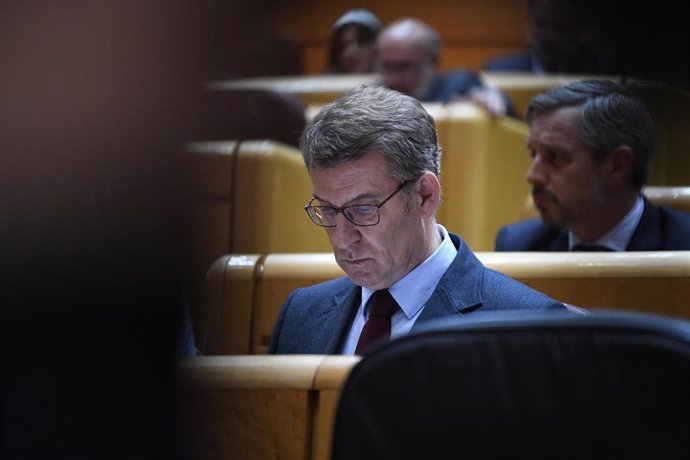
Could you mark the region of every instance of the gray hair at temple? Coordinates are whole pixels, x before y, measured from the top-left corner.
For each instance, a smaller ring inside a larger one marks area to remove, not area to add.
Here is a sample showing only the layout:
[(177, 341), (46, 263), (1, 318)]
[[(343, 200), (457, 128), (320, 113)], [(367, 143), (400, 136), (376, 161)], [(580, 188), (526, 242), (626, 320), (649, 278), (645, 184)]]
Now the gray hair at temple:
[(579, 107), (579, 131), (580, 139), (593, 155), (595, 160), (599, 161), (619, 146), (628, 146), (634, 153), (634, 162), (630, 177), (631, 185), (640, 188), (646, 183), (654, 150), (654, 128), (651, 116), (644, 103), (634, 91), (632, 87), (626, 86), (607, 80), (587, 80), (575, 82), (565, 86), (552, 89), (533, 98), (527, 109), (526, 120), (530, 125), (536, 117), (563, 107)]
[(387, 158), (391, 176), (401, 182), (412, 180), (428, 170), (439, 176), (441, 152), (433, 119), (416, 99), (382, 87), (360, 86), (322, 109), (307, 126), (302, 136), (300, 145), (307, 170), (333, 167), (356, 160), (371, 152), (379, 152)]

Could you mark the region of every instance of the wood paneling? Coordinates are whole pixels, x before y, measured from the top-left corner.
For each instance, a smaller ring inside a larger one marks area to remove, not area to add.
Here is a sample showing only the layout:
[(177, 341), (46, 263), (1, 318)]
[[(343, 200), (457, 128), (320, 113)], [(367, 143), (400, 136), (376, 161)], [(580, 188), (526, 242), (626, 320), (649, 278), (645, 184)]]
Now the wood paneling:
[[(441, 70), (459, 67), (480, 71), (483, 60), (489, 57), (515, 51), (526, 47), (525, 20), (526, 2), (522, 0), (437, 0), (421, 2), (417, 0), (369, 0), (365, 5), (379, 16), (383, 23), (387, 24), (404, 17), (415, 17), (434, 27), (441, 36), (444, 46), (441, 55)], [(331, 25), (342, 14), (349, 9), (362, 6), (362, 2), (343, 0), (324, 2), (320, 0), (292, 0), (275, 17), (274, 30), (296, 42), (300, 48), (304, 62), (304, 73), (309, 74), (322, 73), (326, 68)]]

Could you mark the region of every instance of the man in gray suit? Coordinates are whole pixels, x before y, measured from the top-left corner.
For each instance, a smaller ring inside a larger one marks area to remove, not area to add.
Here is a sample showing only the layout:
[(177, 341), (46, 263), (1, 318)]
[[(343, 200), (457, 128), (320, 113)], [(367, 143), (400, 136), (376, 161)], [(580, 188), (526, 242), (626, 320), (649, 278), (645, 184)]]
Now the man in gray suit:
[(313, 196), (305, 208), (314, 223), (324, 227), (329, 237), (337, 262), (348, 276), (291, 292), (285, 301), (275, 324), (268, 353), (319, 354), (363, 354), (372, 349), (373, 345), (407, 333), (425, 322), (450, 315), (463, 315), (478, 311), (518, 309), (564, 309), (563, 305), (532, 289), (483, 266), (459, 236), (450, 233), (434, 219), (441, 199), (440, 172), (440, 149), (433, 119), (414, 98), (383, 88), (360, 87), (321, 110), (306, 128), (301, 141), (303, 157), (313, 185)]

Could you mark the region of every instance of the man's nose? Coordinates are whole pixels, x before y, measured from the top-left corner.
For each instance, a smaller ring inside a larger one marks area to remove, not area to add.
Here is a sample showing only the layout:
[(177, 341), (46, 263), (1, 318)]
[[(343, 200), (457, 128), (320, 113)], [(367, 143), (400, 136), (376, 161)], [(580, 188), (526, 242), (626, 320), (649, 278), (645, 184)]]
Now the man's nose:
[(338, 213), (336, 216), (336, 227), (330, 227), (329, 237), (330, 235), (331, 244), (334, 249), (347, 249), (359, 239), (360, 234), (359, 227), (355, 225), (346, 218), (343, 213)]
[(545, 181), (545, 175), (539, 154), (533, 156), (529, 167), (526, 174), (526, 178), (527, 182), (533, 185), (536, 184), (543, 184)]

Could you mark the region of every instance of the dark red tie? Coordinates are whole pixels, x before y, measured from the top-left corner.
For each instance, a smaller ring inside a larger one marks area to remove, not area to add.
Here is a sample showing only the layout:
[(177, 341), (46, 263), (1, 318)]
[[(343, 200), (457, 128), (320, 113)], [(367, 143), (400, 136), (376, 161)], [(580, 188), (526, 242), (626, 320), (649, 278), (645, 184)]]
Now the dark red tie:
[(361, 334), (354, 354), (365, 354), (371, 351), (373, 344), (389, 339), (391, 331), (391, 317), (395, 312), (398, 307), (398, 305), (387, 289), (383, 290), (375, 291), (368, 303), (369, 315)]

